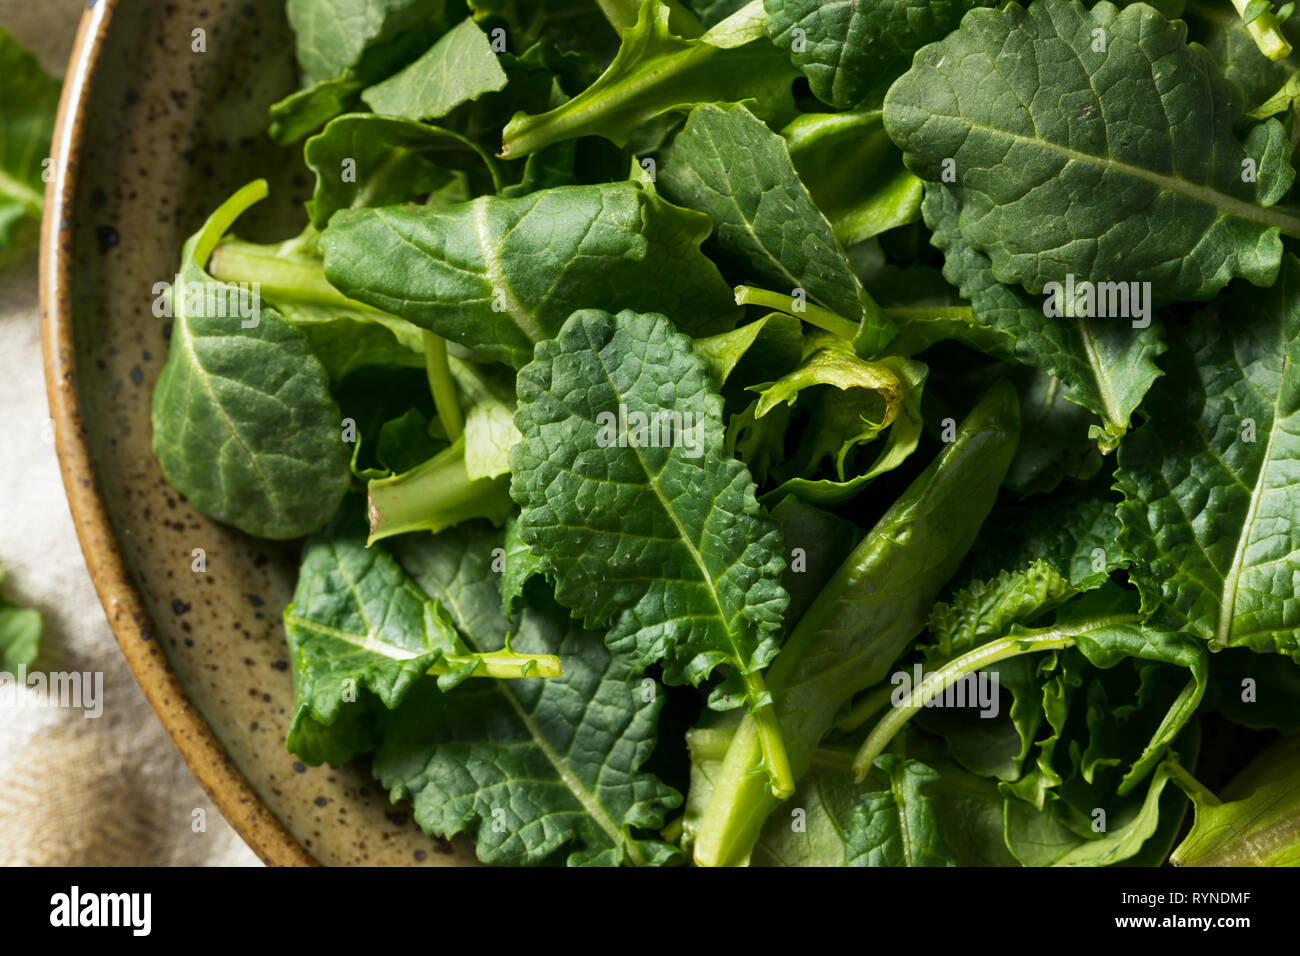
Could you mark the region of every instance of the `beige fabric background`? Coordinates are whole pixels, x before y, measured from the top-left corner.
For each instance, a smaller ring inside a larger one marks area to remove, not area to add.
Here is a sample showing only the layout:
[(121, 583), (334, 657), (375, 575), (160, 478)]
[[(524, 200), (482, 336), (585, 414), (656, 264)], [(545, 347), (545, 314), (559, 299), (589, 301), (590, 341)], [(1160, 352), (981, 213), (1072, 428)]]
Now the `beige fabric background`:
[[(38, 670), (103, 672), (103, 716), (88, 720), (80, 710), (0, 707), (0, 865), (261, 865), (207, 798), (158, 723), (119, 652), (86, 571), (63, 490), (51, 438), (41, 362), (35, 248), (0, 268), (0, 415), (5, 443), (4, 465), (0, 467), (0, 565), (6, 570), (5, 595), (42, 612), (45, 628)], [(50, 73), (62, 75), (86, 0), (0, 0), (0, 24), (37, 55)], [(206, 829), (195, 832), (195, 810), (202, 810)]]

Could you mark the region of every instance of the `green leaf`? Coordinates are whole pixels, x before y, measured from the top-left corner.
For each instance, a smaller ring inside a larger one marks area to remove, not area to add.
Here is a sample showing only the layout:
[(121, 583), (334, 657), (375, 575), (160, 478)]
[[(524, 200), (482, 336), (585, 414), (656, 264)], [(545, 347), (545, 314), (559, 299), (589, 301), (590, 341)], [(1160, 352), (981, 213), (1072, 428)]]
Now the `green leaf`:
[(1173, 627), (1207, 640), (1212, 651), (1239, 645), (1300, 658), (1300, 606), (1295, 601), (1300, 532), (1293, 517), (1300, 445), (1300, 262), (1288, 255), (1276, 285), (1266, 292), (1235, 287), (1208, 313), (1197, 317), (1172, 347), (1168, 358), (1169, 376), (1151, 395), (1149, 420), (1121, 447), (1116, 483), (1123, 495), (1121, 544), (1134, 561), (1130, 573), (1142, 593), (1144, 611), (1160, 611)]
[(283, 617), (294, 675), (295, 711), (285, 744), (305, 762), (341, 764), (378, 746), (379, 732), (371, 695), (387, 710), (398, 708), (414, 684), (427, 673), (438, 674), (437, 687), (446, 692), (470, 677), (554, 677), (560, 673), (560, 661), (552, 655), (468, 651), (440, 603), (426, 595), (381, 547), (367, 548), (365, 523), (358, 510), (346, 509), (329, 530), (313, 537), (305, 547), (295, 594)]
[[(348, 458), (339, 411), (329, 393), (326, 372), (309, 348), (307, 338), (268, 306), (254, 319), (244, 319), (231, 307), (240, 294), (211, 279), (202, 268), (221, 235), (244, 210), (266, 194), (266, 183), (260, 180), (246, 186), (219, 207), (182, 249), (183, 294), (172, 290), (173, 319), (169, 357), (153, 393), (153, 449), (169, 482), (205, 514), (259, 537), (281, 539), (301, 536), (323, 525), (337, 509), (349, 482)], [(208, 300), (219, 300), (225, 308), (208, 309)]]
[(845, 843), (845, 866), (877, 866), (956, 866), (954, 854), (944, 841), (937, 822), (935, 804), (925, 790), (941, 776), (920, 762), (886, 754), (878, 757), (874, 766), (888, 777), (889, 789), (867, 793), (854, 809)]
[(1019, 502), (1003, 502), (996, 507), (983, 533), (973, 546), (968, 567), (972, 578), (991, 577), (1003, 570), (1023, 568), (1035, 560), (1044, 559), (1068, 579), (1071, 585), (1081, 591), (1092, 589), (1106, 581), (1112, 571), (1129, 566), (1129, 562), (1122, 554), (1117, 539), (1120, 529), (1117, 503), (1109, 492), (1110, 476), (1103, 473), (1087, 483), (1062, 487), (1050, 496)]
[[(922, 391), (928, 375), (928, 368), (920, 362), (898, 357), (888, 357), (871, 363), (888, 373), (898, 383), (900, 399), (889, 413), (888, 430), (881, 446), (867, 458), (863, 457), (872, 446), (862, 446), (858, 442), (869, 439), (880, 429), (873, 429), (862, 415), (854, 416), (861, 407), (861, 399), (846, 393), (824, 392), (821, 400), (809, 403), (808, 429), (802, 434), (793, 460), (774, 469), (783, 476), (802, 469), (809, 462), (838, 447), (834, 477), (829, 478), (801, 475), (785, 478), (777, 488), (762, 495), (761, 502), (767, 507), (791, 494), (827, 508), (849, 501), (878, 477), (900, 466), (917, 448), (923, 429), (921, 406)], [(758, 427), (776, 414), (780, 406), (767, 411), (757, 421)], [(837, 349), (847, 352), (847, 342), (835, 338)], [(755, 414), (763, 401), (762, 396), (755, 407)]]
[(385, 738), (375, 758), (375, 771), (394, 798), (412, 799), (417, 824), (442, 838), (465, 832), (474, 838), (479, 859), (487, 863), (540, 864), (560, 851), (570, 864), (662, 863), (672, 856), (671, 848), (636, 831), (661, 828), (665, 812), (681, 804), (681, 796), (641, 768), (655, 747), (656, 726), (663, 699), (644, 700), (639, 675), (626, 658), (603, 648), (598, 635), (583, 631), (560, 610), (533, 606), (513, 620), (502, 616), (500, 592), (490, 566), (502, 535), (475, 523), (439, 535), (403, 539), (397, 553), (418, 584), (448, 609), (467, 646), (475, 653), (496, 650), (509, 629), (516, 653), (557, 653), (564, 662), (564, 675), (546, 680), (474, 681), (445, 696), (423, 681), (385, 726)]
[(364, 102), (376, 113), (413, 121), (427, 120), (442, 117), (461, 104), (505, 87), (507, 78), (487, 37), (472, 19), (466, 19), (446, 33), (423, 55), (391, 77), (366, 89), (361, 95)]
[(422, 330), (401, 319), (344, 297), (325, 278), (322, 261), (315, 247), (318, 236), (310, 226), (301, 235), (281, 243), (263, 245), (226, 237), (214, 249), (207, 265), (214, 277), (224, 282), (256, 283), (263, 300), (271, 303), (286, 320), (306, 335), (313, 352), (324, 366), (334, 387), (356, 370), (377, 367), (424, 367)]
[(43, 206), (44, 184), (43, 180), (61, 87), (59, 80), (46, 74), (34, 55), (22, 49), (4, 29), (0, 28), (0, 118), (0, 253), (4, 253), (17, 239), (20, 226), (39, 220)]
[(1156, 835), (1163, 817), (1176, 813), (1181, 818), (1182, 795), (1173, 790), (1165, 800), (1162, 795), (1170, 778), (1165, 765), (1161, 765), (1153, 775), (1141, 802), (1130, 801), (1117, 808), (1098, 807), (1106, 812), (1106, 829), (1090, 839), (1080, 837), (1055, 819), (1018, 800), (1008, 800), (1006, 804), (1006, 830), (1008, 846), (1025, 866), (1107, 866), (1130, 859), (1141, 851), (1145, 843)]
[(269, 136), (284, 146), (314, 131), (335, 116), (356, 108), (363, 88), (398, 70), (419, 55), (465, 13), (462, 0), (287, 0), (287, 15), (296, 35), (296, 50), (304, 88), (271, 106)]
[[(881, 681), (900, 654), (920, 632), (931, 603), (958, 566), (993, 504), (1014, 452), (1018, 428), (1018, 403), (1013, 388), (1000, 381), (985, 395), (959, 427), (955, 440), (919, 475), (842, 564), (792, 632), (768, 678), (796, 779), (807, 769), (809, 757), (856, 693)], [(747, 858), (766, 818), (778, 804), (750, 771), (759, 757), (756, 729), (747, 717), (732, 744), (699, 827), (694, 857), (703, 865), (733, 865)]]
[(975, 582), (953, 595), (948, 602), (936, 604), (930, 614), (928, 625), (932, 640), (920, 646), (929, 661), (942, 662), (1008, 633), (1013, 625), (1030, 623), (1037, 617), (1060, 606), (1077, 592), (1057, 571), (1046, 562), (1040, 560), (1019, 571), (1003, 571), (995, 578)]
[[(34, 663), (38, 654), (43, 623), (40, 611), (15, 605), (0, 594), (0, 670), (16, 676), (21, 668), (28, 668)], [(4, 570), (0, 567), (0, 584), (3, 584)]]
[(486, 358), (521, 367), (532, 358), (534, 345), (553, 336), (576, 308), (662, 309), (684, 331), (698, 335), (719, 331), (730, 322), (732, 295), (715, 267), (698, 249), (710, 226), (706, 216), (670, 205), (634, 183), (623, 183), (555, 188), (516, 199), (481, 197), (470, 203), (438, 209), (403, 207), (339, 211), (321, 238), (328, 280), (346, 295), (423, 327)]
[(542, 559), (535, 555), (519, 535), (517, 516), (512, 516), (506, 521), (505, 536), (501, 557), (501, 588), (504, 614), (512, 617), (527, 605), (524, 596), (525, 587), (530, 579), (542, 573)]
[(282, 145), (291, 144), (325, 125), (332, 118), (356, 109), (360, 101), (360, 93), (364, 86), (363, 82), (353, 79), (336, 79), (321, 82), (292, 94), (270, 106), (268, 134), (273, 141)]
[(376, 455), (381, 465), (390, 474), (399, 474), (414, 468), (446, 447), (446, 443), (432, 437), (429, 433), (429, 421), (419, 409), (411, 408), (402, 415), (386, 422), (381, 426), (378, 437)]
[(903, 166), (901, 155), (893, 145), (883, 127), (883, 113), (879, 110), (830, 114), (802, 114), (781, 131), (800, 179), (807, 185), (814, 202), (832, 224), (836, 237), (846, 246), (860, 243), (880, 233), (919, 220), (923, 189), (921, 181)]
[[(1241, 116), (1241, 99), (1223, 79), (1203, 49), (1186, 43), (1186, 27), (1141, 3), (1120, 10), (1105, 1), (1088, 10), (1073, 2), (972, 10), (951, 36), (918, 52), (913, 68), (892, 86), (885, 100), (885, 125), (916, 175), (951, 193), (961, 211), (956, 227), (963, 240), (990, 258), (993, 275), (1035, 293), (1070, 276), (1091, 281), (1148, 282), (1154, 304), (1209, 298), (1236, 275), (1262, 286), (1273, 283), (1281, 258), (1280, 232), (1300, 235), (1300, 219), (1293, 211), (1271, 208), (1295, 178), (1283, 128), (1272, 120), (1256, 126), (1242, 143), (1232, 129)], [(1258, 178), (1243, 175), (1245, 160), (1257, 166)], [(1105, 37), (1105, 51), (1098, 50), (1097, 30)]]
[[(1190, 831), (1172, 854), (1170, 863), (1182, 866), (1300, 866), (1300, 738), (1292, 736), (1278, 741), (1260, 755), (1223, 789), (1222, 802), (1197, 785), (1185, 787), (1195, 806), (1195, 821)], [(1182, 783), (1184, 775), (1175, 770), (1175, 781)]]
[(788, 630), (796, 625), (833, 574), (856, 546), (862, 535), (861, 528), (840, 516), (808, 504), (796, 495), (789, 495), (771, 510), (771, 517), (780, 526), (787, 559), (781, 582), (791, 598), (785, 617)]
[(618, 53), (607, 69), (591, 86), (560, 107), (540, 115), (516, 115), (505, 128), (501, 156), (518, 158), (554, 142), (596, 134), (624, 147), (632, 133), (664, 114), (689, 109), (699, 103), (744, 102), (765, 118), (791, 110), (793, 104), (791, 85), (794, 76), (781, 54), (760, 38), (751, 41), (748, 18), (743, 21), (746, 29), (736, 30), (728, 19), (698, 39), (684, 39), (670, 31), (670, 8), (659, 0), (644, 0), (635, 26), (623, 33)]
[(825, 103), (842, 109), (861, 105), (906, 68), (915, 52), (930, 41), (939, 40), (957, 26), (966, 10), (982, 3), (978, 0), (836, 0), (827, 3), (812, 0), (763, 0), (768, 15), (766, 29), (771, 40), (807, 78), (814, 94)]
[(657, 173), (660, 190), (673, 202), (708, 214), (715, 224), (717, 244), (744, 273), (759, 276), (783, 290), (803, 289), (807, 297), (856, 324), (861, 321), (870, 352), (885, 345), (895, 329), (864, 290), (850, 266), (830, 224), (816, 206), (794, 169), (786, 143), (742, 105), (721, 106), (705, 105), (693, 109), (670, 154)]
[(470, 480), (499, 477), (509, 472), (509, 452), (521, 438), (513, 420), (515, 405), (513, 376), (499, 374), (496, 367), (452, 359), (451, 372), (465, 410), (465, 469)]
[(1016, 358), (1061, 380), (1068, 387), (1067, 398), (1099, 416), (1103, 424), (1091, 433), (1105, 453), (1113, 450), (1128, 429), (1131, 416), (1161, 372), (1154, 361), (1165, 349), (1158, 325), (1134, 329), (1115, 319), (1045, 315), (1044, 303), (1017, 286), (1002, 284), (996, 279), (988, 257), (966, 242), (958, 230), (959, 200), (947, 187), (927, 187), (923, 210), (926, 223), (933, 231), (932, 242), (945, 253), (944, 275), (971, 302), (976, 321), (1013, 336)]
[(763, 705), (760, 672), (776, 653), (788, 596), (779, 583), (782, 562), (779, 528), (761, 514), (746, 467), (722, 451), (721, 399), (712, 388), (706, 367), (663, 316), (583, 310), (574, 314), (556, 340), (539, 345), (536, 360), (519, 372), (517, 423), (524, 438), (512, 454), (512, 494), (522, 507), (518, 531), (556, 581), (556, 597), (592, 624), (617, 619), (606, 640), (615, 651), (628, 653), (641, 667), (663, 658), (667, 682), (699, 684), (721, 663), (742, 679), (752, 706)]
[(797, 319), (782, 313), (773, 312), (728, 332), (693, 340), (692, 345), (694, 352), (706, 361), (716, 386), (722, 387), (737, 369), (740, 381), (771, 381), (792, 370), (799, 361), (803, 350), (802, 325)]
[(287, 16), (296, 36), (296, 52), (305, 87), (355, 72), (366, 73), (363, 62), (368, 56), (372, 59), (391, 59), (396, 47), (423, 49), (421, 42), (428, 35), (430, 24), (438, 34), (455, 20), (457, 8), (464, 9), (461, 4), (444, 0), (286, 0)]
[[(1222, 70), (1226, 78), (1238, 86), (1244, 95), (1247, 107), (1256, 108), (1284, 83), (1291, 71), (1286, 62), (1274, 62), (1263, 55), (1231, 5), (1220, 0), (1189, 0), (1184, 12), (1165, 12), (1170, 18), (1181, 16), (1188, 24), (1191, 38), (1205, 47)], [(1283, 24), (1282, 32), (1294, 42), (1300, 35), (1299, 25), (1293, 21)]]
[(759, 396), (753, 415), (760, 420), (780, 404), (794, 406), (797, 402), (807, 410), (812, 427), (804, 433), (796, 459), (798, 470), (810, 474), (826, 459), (830, 459), (840, 482), (846, 479), (846, 460), (859, 444), (874, 441), (900, 415), (907, 387), (890, 362), (868, 362), (858, 357), (849, 341), (815, 330), (804, 339), (804, 357), (799, 367), (769, 385), (751, 387)]
[(306, 207), (316, 229), (324, 229), (332, 214), (340, 209), (393, 205), (442, 189), (454, 180), (455, 170), (481, 174), (485, 169), (492, 178), (480, 184), (489, 190), (496, 177), (496, 161), (478, 145), (460, 134), (419, 123), (368, 114), (351, 114), (334, 118), (319, 135), (307, 140), (304, 159), (316, 175), (316, 188)]
[(1034, 368), (1020, 368), (1013, 375), (1021, 393), (1021, 414), (1026, 433), (1007, 479), (1007, 489), (1021, 495), (1052, 492), (1065, 478), (1087, 480), (1101, 469), (1103, 460), (1096, 445), (1090, 438), (1092, 417), (1086, 409), (1068, 400), (1065, 385), (1053, 376)]

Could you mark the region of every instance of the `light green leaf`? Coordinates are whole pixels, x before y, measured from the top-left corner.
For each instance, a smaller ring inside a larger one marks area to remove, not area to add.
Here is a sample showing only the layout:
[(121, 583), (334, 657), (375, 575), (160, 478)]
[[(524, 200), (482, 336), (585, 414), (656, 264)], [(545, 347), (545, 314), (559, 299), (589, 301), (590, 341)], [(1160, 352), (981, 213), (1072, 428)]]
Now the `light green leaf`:
[[(203, 268), (216, 242), (243, 211), (266, 194), (266, 182), (259, 180), (246, 186), (219, 207), (183, 248), (180, 275), (185, 283), (184, 295), (172, 294), (173, 322), (168, 360), (155, 387), (152, 413), (153, 449), (170, 483), (205, 514), (257, 536), (276, 539), (298, 537), (323, 525), (337, 509), (349, 483), (348, 455), (339, 410), (329, 392), (326, 372), (309, 348), (307, 337), (264, 304), (255, 319), (244, 319), (229, 307), (239, 294), (212, 280)], [(208, 300), (221, 299), (225, 309), (208, 309)]]
[(924, 184), (903, 165), (901, 155), (893, 145), (883, 127), (883, 114), (879, 109), (852, 112), (827, 114), (801, 114), (781, 132), (787, 141), (794, 165), (816, 204), (832, 224), (836, 238), (846, 246), (857, 244), (885, 231), (919, 220)]
[(769, 385), (752, 387), (760, 395), (754, 413), (760, 420), (779, 404), (795, 405), (796, 401), (815, 406), (808, 411), (813, 427), (807, 432), (798, 457), (800, 468), (812, 472), (827, 458), (831, 459), (840, 481), (845, 479), (845, 459), (859, 443), (872, 441), (893, 423), (902, 407), (906, 387), (889, 363), (865, 361), (857, 356), (849, 342), (827, 333), (812, 331), (805, 339), (803, 360), (798, 368)]
[(1300, 587), (1300, 531), (1294, 490), (1300, 479), (1300, 262), (1288, 255), (1276, 285), (1266, 292), (1234, 287), (1210, 313), (1199, 316), (1170, 349), (1168, 379), (1150, 396), (1150, 419), (1121, 446), (1116, 482), (1125, 499), (1120, 509), (1122, 546), (1134, 561), (1129, 573), (1142, 592), (1144, 611), (1156, 611), (1174, 627), (1208, 641), (1212, 651), (1239, 645), (1300, 658), (1300, 606), (1294, 599)]
[(0, 253), (4, 253), (15, 241), (20, 226), (39, 220), (43, 206), (44, 178), (61, 86), (60, 81), (46, 74), (34, 55), (22, 49), (4, 28), (0, 28), (0, 124)]
[[(921, 408), (922, 392), (929, 370), (923, 363), (899, 357), (887, 357), (871, 363), (888, 373), (899, 384), (900, 400), (892, 411), (883, 443), (872, 456), (862, 461), (868, 449), (859, 443), (873, 437), (873, 430), (860, 414), (854, 426), (853, 416), (861, 400), (841, 391), (835, 401), (822, 400), (811, 405), (810, 428), (802, 435), (793, 461), (775, 468), (782, 476), (803, 468), (806, 462), (831, 450), (836, 461), (836, 478), (796, 476), (785, 478), (777, 488), (762, 495), (761, 502), (768, 507), (790, 495), (796, 495), (806, 501), (828, 507), (848, 502), (876, 478), (900, 466), (915, 451), (923, 431)], [(779, 407), (767, 411), (757, 422), (758, 429), (779, 411)], [(837, 348), (847, 352), (847, 343), (836, 338)]]
[[(1243, 143), (1232, 129), (1241, 116), (1241, 99), (1223, 80), (1203, 49), (1186, 43), (1186, 27), (1142, 3), (1120, 10), (1104, 0), (1089, 11), (1077, 2), (972, 10), (951, 36), (920, 51), (911, 70), (892, 86), (885, 100), (885, 124), (915, 174), (953, 195), (960, 210), (957, 228), (963, 240), (990, 258), (995, 277), (1039, 294), (1049, 282), (1065, 283), (1068, 276), (1095, 282), (1149, 282), (1154, 304), (1209, 298), (1236, 275), (1266, 286), (1276, 277), (1282, 250), (1279, 233), (1300, 234), (1300, 216), (1272, 207), (1294, 179), (1285, 133), (1275, 120), (1257, 125)], [(1242, 174), (1246, 159), (1257, 167), (1257, 178)], [(1094, 37), (1098, 29), (1106, 38), (1103, 52)]]
[(532, 358), (534, 345), (553, 336), (576, 308), (663, 310), (684, 332), (707, 335), (730, 326), (732, 294), (715, 267), (698, 249), (710, 229), (708, 217), (670, 205), (633, 182), (551, 188), (516, 200), (484, 196), (469, 203), (432, 210), (404, 207), (340, 211), (321, 237), (327, 278), (343, 293), (474, 350), (479, 356), (521, 367)]
[(289, 95), (269, 107), (269, 119), (268, 134), (273, 141), (282, 145), (293, 143), (325, 125), (330, 119), (357, 108), (364, 83), (354, 79), (335, 79), (321, 82)]
[(494, 368), (452, 358), (451, 371), (465, 411), (465, 468), (470, 481), (482, 478), (495, 478), (508, 472), (510, 450), (521, 438), (513, 420), (515, 405), (513, 383), (508, 376), (497, 374)]
[(434, 23), (444, 30), (449, 15), (459, 4), (446, 0), (286, 0), (287, 16), (296, 36), (296, 52), (305, 87), (356, 72), (366, 56), (388, 59), (392, 54), (392, 47), (407, 45), (421, 50), (419, 33)]
[(413, 689), (410, 699), (386, 724), (384, 740), (375, 758), (375, 772), (394, 797), (412, 799), (417, 824), (442, 838), (466, 831), (475, 841), (478, 858), (487, 863), (540, 864), (558, 852), (572, 865), (658, 864), (674, 855), (668, 846), (637, 831), (661, 828), (665, 812), (681, 804), (681, 796), (641, 768), (655, 747), (656, 723), (664, 699), (645, 701), (636, 672), (626, 658), (604, 649), (598, 635), (583, 631), (560, 610), (531, 607), (513, 620), (502, 616), (500, 591), (490, 566), (502, 536), (476, 523), (435, 536), (403, 539), (397, 553), (418, 584), (448, 609), (467, 646), (476, 653), (500, 649), (504, 632), (513, 630), (511, 645), (517, 653), (557, 653), (564, 663), (564, 675), (546, 680), (475, 681), (442, 695), (427, 680)]
[(773, 312), (728, 332), (692, 340), (692, 348), (707, 364), (716, 386), (721, 387), (740, 366), (740, 381), (771, 380), (793, 370), (802, 355), (802, 323), (787, 314)]
[[(1170, 863), (1180, 866), (1300, 866), (1300, 737), (1291, 736), (1278, 741), (1262, 753), (1223, 789), (1221, 801), (1197, 785), (1184, 787), (1196, 806), (1193, 827), (1170, 857)], [(1175, 781), (1182, 784), (1186, 775), (1175, 770)]]
[(292, 143), (318, 128), (333, 117), (357, 107), (362, 89), (399, 69), (426, 50), (466, 9), (458, 0), (287, 0), (287, 15), (296, 35), (296, 48), (303, 88), (271, 106), (269, 136), (280, 145)]
[(472, 19), (466, 19), (446, 33), (423, 55), (391, 77), (366, 89), (361, 95), (364, 102), (378, 114), (416, 121), (440, 118), (461, 104), (505, 87), (507, 78), (487, 37)]

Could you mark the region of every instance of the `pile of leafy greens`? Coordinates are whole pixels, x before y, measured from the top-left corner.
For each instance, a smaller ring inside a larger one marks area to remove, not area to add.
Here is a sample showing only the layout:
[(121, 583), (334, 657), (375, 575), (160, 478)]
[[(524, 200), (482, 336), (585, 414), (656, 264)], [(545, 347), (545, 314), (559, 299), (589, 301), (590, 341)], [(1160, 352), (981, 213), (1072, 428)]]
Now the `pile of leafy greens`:
[[(504, 3), (497, 0), (287, 0), (304, 88), (271, 108), (270, 135), (300, 152), (316, 179), (301, 234), (272, 246), (234, 239), (231, 224), (267, 191), (259, 180), (236, 192), (184, 246), (168, 362), (154, 392), (154, 449), (168, 479), (203, 513), (264, 539), (305, 538), (296, 593), (284, 616), (297, 697), (286, 746), (310, 764), (370, 756), (375, 775), (431, 835), (469, 835), (482, 861), (507, 864), (1026, 865), (1295, 862), (1300, 842), (1300, 664), (1300, 268), (1300, 208), (1290, 204), (1300, 120), (1288, 11), (1216, 0), (1148, 3), (705, 0)], [(1211, 740), (1229, 736), (1237, 753), (1264, 753), (1236, 782)], [(212, 307), (253, 288), (255, 318)]]

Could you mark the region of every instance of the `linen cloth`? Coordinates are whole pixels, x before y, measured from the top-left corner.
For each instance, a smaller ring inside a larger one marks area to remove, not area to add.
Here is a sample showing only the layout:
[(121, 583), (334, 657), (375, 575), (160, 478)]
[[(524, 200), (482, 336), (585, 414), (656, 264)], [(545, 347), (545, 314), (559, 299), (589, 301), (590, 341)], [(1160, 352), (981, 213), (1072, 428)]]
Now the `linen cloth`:
[[(5, 439), (5, 464), (0, 469), (0, 566), (5, 569), (4, 595), (15, 603), (40, 610), (45, 630), (35, 670), (103, 672), (102, 716), (88, 719), (80, 709), (0, 705), (0, 865), (261, 865), (208, 799), (159, 724), (119, 651), (86, 570), (65, 496), (53, 444), (44, 384), (38, 315), (37, 256), (34, 244), (16, 259), (0, 264), (0, 421)], [(55, 76), (63, 74), (86, 0), (0, 0), (0, 23)], [(203, 830), (193, 825), (202, 809)]]

